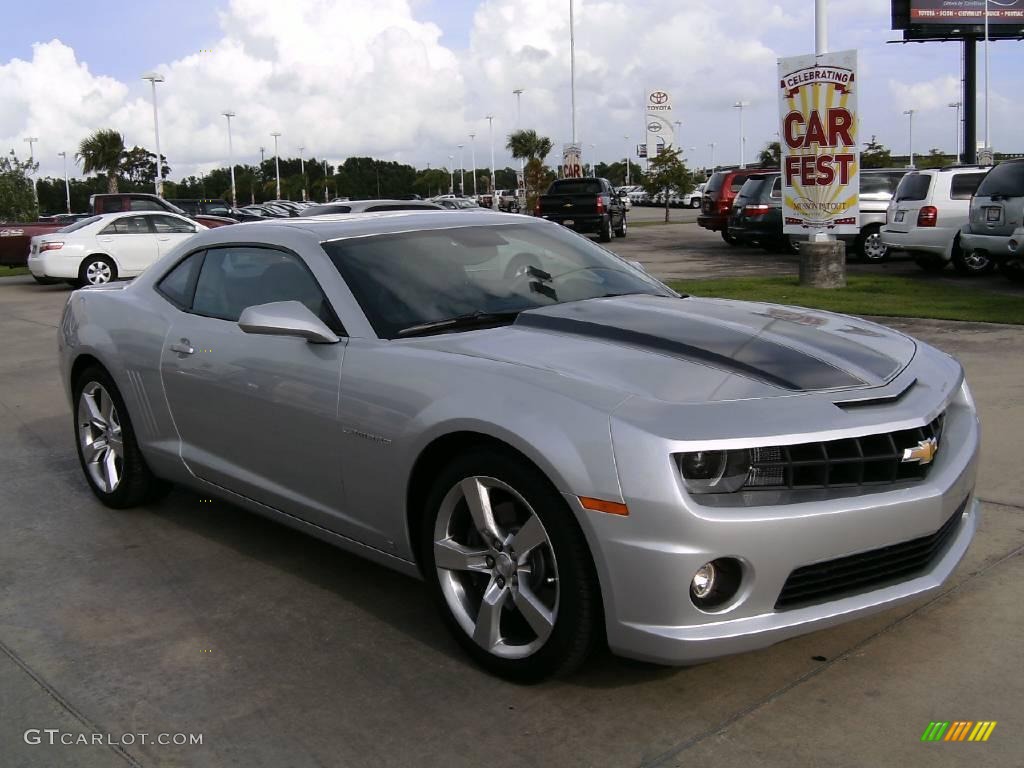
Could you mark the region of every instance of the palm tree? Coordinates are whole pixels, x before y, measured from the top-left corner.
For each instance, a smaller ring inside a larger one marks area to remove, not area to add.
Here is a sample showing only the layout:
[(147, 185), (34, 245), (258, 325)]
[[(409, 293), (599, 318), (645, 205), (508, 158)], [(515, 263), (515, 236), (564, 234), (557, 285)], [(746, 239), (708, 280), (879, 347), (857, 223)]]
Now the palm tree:
[(112, 129), (99, 129), (81, 142), (76, 157), (83, 165), (83, 173), (106, 173), (109, 193), (118, 193), (117, 176), (125, 151), (124, 139), (120, 133)]
[(540, 193), (541, 187), (546, 187), (548, 173), (544, 165), (544, 160), (553, 148), (552, 142), (549, 138), (539, 136), (534, 129), (515, 131), (509, 135), (506, 147), (516, 159), (525, 159), (526, 163), (524, 171), (524, 183), (526, 187), (526, 211), (532, 211)]

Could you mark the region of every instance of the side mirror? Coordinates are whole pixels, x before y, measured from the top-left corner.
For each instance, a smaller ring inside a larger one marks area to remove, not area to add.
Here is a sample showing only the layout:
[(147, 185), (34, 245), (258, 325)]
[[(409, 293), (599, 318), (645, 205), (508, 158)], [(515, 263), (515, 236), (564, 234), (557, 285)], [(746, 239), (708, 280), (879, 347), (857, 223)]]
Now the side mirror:
[(290, 336), (302, 338), (312, 343), (336, 343), (341, 340), (317, 317), (303, 304), (297, 301), (290, 300), (247, 307), (241, 314), (237, 325), (246, 333), (261, 335)]

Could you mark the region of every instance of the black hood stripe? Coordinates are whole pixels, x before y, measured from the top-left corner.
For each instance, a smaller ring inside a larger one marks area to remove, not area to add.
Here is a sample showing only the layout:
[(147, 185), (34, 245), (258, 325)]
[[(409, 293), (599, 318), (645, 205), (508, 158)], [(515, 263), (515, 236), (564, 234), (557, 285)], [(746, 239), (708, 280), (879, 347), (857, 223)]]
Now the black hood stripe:
[(649, 325), (650, 314), (643, 312), (616, 313), (612, 323), (590, 321), (550, 314), (543, 311), (521, 312), (514, 326), (565, 333), (637, 347), (708, 365), (793, 391), (842, 388), (864, 385), (865, 381), (809, 354), (752, 333), (745, 333), (730, 327), (688, 318), (666, 322), (664, 317), (655, 317), (659, 330), (657, 334), (641, 326)]

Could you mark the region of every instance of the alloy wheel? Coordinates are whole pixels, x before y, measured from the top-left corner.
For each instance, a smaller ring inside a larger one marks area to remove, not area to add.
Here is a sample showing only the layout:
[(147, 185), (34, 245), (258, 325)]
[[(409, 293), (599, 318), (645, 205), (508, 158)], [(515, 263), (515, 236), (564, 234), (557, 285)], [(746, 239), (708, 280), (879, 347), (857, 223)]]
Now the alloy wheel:
[(962, 258), (962, 262), (965, 267), (967, 272), (974, 273), (985, 272), (990, 268), (991, 262), (989, 258), (983, 251), (978, 250), (974, 250), (969, 252), (964, 252)]
[(884, 260), (888, 253), (888, 247), (882, 243), (880, 232), (874, 231), (865, 238), (862, 249), (864, 258), (868, 261), (873, 262)]
[(82, 389), (77, 408), (78, 435), (84, 463), (91, 479), (106, 494), (114, 493), (120, 485), (123, 473), (124, 447), (120, 419), (115, 405), (106, 389), (99, 382), (91, 381)]
[(457, 623), (476, 644), (492, 655), (508, 659), (523, 659), (542, 648), (552, 632), (558, 615), (560, 589), (555, 555), (551, 540), (543, 524), (528, 502), (509, 485), (493, 477), (474, 476), (465, 478), (450, 489), (441, 503), (434, 530), (433, 551), (436, 569), (443, 596)]

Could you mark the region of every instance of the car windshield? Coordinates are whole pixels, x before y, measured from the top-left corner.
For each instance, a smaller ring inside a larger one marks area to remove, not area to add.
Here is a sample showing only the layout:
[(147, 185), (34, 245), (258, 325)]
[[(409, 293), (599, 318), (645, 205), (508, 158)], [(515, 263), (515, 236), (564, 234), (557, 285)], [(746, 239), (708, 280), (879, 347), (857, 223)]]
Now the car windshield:
[(756, 198), (761, 194), (763, 185), (764, 185), (767, 177), (761, 177), (755, 176), (747, 179), (741, 188), (736, 198), (737, 204), (741, 200), (747, 200)]
[(62, 228), (58, 231), (67, 233), (76, 231), (93, 223), (99, 221), (103, 217), (96, 215), (80, 220)]
[(516, 223), (434, 229), (328, 241), (322, 245), (347, 283), (379, 337), (394, 338), (404, 329), (467, 315), (512, 313), (560, 303), (622, 294), (676, 295), (656, 280), (583, 237), (554, 224)]
[(895, 198), (897, 202), (906, 200), (913, 201), (918, 201), (926, 199), (930, 187), (932, 176), (928, 174), (914, 173), (910, 173), (903, 178), (899, 185), (895, 194)]

